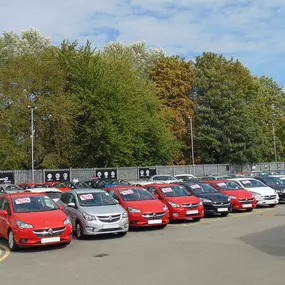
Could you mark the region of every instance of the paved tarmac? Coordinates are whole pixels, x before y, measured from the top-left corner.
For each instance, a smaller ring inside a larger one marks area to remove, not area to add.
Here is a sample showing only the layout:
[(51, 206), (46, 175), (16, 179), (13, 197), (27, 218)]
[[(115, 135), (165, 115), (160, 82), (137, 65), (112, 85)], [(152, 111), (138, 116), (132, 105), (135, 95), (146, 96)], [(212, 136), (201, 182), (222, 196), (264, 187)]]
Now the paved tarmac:
[(284, 284), (285, 252), (285, 205), (279, 205), (273, 209), (257, 209), (251, 213), (233, 213), (228, 217), (208, 218), (196, 223), (191, 222), (170, 224), (164, 229), (142, 230), (131, 231), (124, 238), (118, 238), (114, 236), (92, 237), (80, 242), (74, 238), (73, 242), (67, 247), (52, 247), (36, 249), (27, 249), (5, 256), (6, 252), (2, 246), (7, 244), (4, 240), (0, 240), (0, 284), (11, 285), (45, 285), (49, 284), (78, 285), (108, 285), (112, 284), (121, 285), (171, 285), (175, 284), (184, 285), (196, 284), (201, 285), (241, 285), (248, 284), (271, 285)]

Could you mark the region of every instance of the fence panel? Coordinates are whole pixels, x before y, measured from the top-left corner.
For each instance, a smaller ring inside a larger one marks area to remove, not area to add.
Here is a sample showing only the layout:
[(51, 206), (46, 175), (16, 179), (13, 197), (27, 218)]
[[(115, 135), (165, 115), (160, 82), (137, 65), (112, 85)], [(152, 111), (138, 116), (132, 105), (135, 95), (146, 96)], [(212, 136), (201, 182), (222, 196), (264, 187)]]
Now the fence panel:
[(87, 181), (94, 177), (95, 177), (95, 173), (94, 168), (81, 168), (79, 169), (70, 169), (70, 172), (71, 180), (75, 179), (81, 181)]
[(138, 167), (120, 167), (122, 168), (118, 168), (118, 179), (123, 180), (137, 180), (138, 178)]

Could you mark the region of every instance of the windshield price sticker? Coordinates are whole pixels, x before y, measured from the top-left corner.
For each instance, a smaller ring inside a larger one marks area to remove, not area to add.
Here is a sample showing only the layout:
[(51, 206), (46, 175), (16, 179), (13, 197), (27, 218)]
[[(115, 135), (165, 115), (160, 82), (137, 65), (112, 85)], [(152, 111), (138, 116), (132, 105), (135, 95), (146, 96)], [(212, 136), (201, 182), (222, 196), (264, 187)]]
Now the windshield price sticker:
[(252, 183), (248, 180), (245, 180), (241, 182), (244, 184), (250, 184)]
[(216, 184), (220, 187), (226, 187), (227, 186), (226, 183), (222, 182), (223, 183), (218, 183)]
[(285, 180), (285, 177), (280, 177), (281, 180)]
[(17, 199), (16, 198), (15, 203), (19, 205), (20, 204), (24, 204), (31, 203), (31, 202), (30, 198), (20, 198), (22, 199)]
[(134, 194), (133, 190), (129, 189), (129, 190), (122, 191), (121, 193), (124, 195)]
[(93, 195), (91, 194), (82, 194), (84, 195), (80, 195), (80, 199), (83, 201), (88, 200), (92, 200), (93, 199)]
[(168, 193), (173, 191), (172, 188), (168, 187), (166, 188), (161, 188), (161, 191), (164, 193)]
[(197, 189), (201, 188), (200, 185), (196, 184), (192, 185), (191, 186), (192, 189)]

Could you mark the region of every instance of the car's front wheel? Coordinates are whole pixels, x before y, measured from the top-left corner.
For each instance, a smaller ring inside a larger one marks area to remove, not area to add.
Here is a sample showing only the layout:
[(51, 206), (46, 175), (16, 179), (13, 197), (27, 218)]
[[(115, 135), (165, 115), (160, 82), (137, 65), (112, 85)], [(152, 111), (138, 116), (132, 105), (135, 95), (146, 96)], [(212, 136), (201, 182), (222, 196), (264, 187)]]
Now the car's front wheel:
[(14, 235), (12, 230), (10, 229), (8, 233), (8, 244), (10, 251), (14, 251), (18, 250), (18, 246), (15, 241)]
[(128, 233), (126, 232), (119, 232), (117, 233), (118, 237), (123, 237)]
[(225, 217), (229, 215), (229, 212), (225, 213), (221, 213), (221, 216)]
[(84, 236), (81, 224), (79, 221), (77, 221), (75, 229), (75, 232), (77, 239), (81, 239), (80, 240), (84, 239)]
[(269, 207), (273, 208), (277, 205), (276, 204), (273, 204), (269, 205)]
[(251, 209), (246, 209), (247, 212), (249, 212), (253, 211), (253, 208), (249, 208)]

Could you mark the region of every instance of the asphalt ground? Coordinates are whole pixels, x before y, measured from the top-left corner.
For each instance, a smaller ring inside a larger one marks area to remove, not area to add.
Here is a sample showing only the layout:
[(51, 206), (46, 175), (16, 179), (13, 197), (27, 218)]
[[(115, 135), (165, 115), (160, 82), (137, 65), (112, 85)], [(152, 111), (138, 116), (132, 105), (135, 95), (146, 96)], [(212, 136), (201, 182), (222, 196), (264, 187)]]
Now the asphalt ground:
[(164, 229), (147, 229), (131, 231), (124, 238), (119, 238), (113, 235), (96, 237), (92, 237), (82, 241), (74, 239), (68, 247), (57, 246), (33, 249), (25, 249), (18, 252), (9, 254), (3, 246), (7, 245), (4, 240), (0, 240), (0, 284), (11, 285), (39, 285), (54, 284), (83, 285), (87, 284), (106, 285), (114, 284), (119, 285), (169, 285), (178, 284), (217, 285), (270, 284), (274, 285), (285, 284), (285, 205), (279, 205), (273, 209), (257, 209), (250, 213), (232, 213), (228, 217), (206, 218), (197, 223), (187, 222), (170, 224)]

